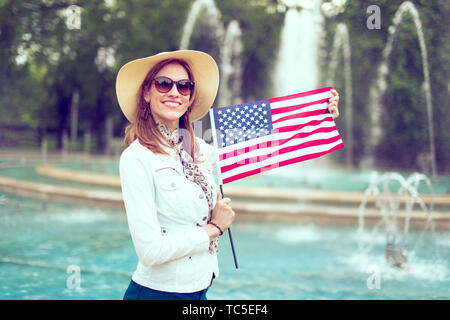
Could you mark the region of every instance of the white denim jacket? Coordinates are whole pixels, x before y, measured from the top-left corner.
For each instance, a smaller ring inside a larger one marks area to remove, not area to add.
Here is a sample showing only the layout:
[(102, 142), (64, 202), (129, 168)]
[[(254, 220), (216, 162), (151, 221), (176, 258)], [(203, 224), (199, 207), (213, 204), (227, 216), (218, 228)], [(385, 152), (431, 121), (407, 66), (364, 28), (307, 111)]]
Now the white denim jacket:
[[(174, 151), (169, 148), (164, 148), (171, 156), (154, 153), (135, 140), (132, 144), (124, 150), (120, 158), (120, 174), (123, 196), (131, 237), (139, 260), (137, 268), (132, 277), (133, 281), (143, 286), (158, 290), (172, 292), (193, 292), (205, 289), (210, 285), (213, 276), (218, 277), (218, 268), (217, 255), (209, 252), (210, 239), (206, 231), (200, 227), (207, 223), (209, 207), (201, 187), (185, 178), (181, 162), (177, 159)], [(214, 175), (214, 149), (201, 139), (197, 138), (204, 161), (199, 165), (205, 177), (212, 187), (213, 194), (217, 195), (217, 187)], [(218, 199), (213, 196), (213, 208)]]

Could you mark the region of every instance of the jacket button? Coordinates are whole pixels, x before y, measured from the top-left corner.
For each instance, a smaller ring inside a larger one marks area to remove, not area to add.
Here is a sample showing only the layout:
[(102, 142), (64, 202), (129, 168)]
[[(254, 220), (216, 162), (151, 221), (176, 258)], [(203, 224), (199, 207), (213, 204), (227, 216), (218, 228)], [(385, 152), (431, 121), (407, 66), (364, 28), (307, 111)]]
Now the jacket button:
[(199, 197), (201, 199), (205, 198), (204, 197), (204, 194), (200, 194)]
[(174, 182), (172, 182), (171, 185), (171, 187), (176, 187), (176, 183)]

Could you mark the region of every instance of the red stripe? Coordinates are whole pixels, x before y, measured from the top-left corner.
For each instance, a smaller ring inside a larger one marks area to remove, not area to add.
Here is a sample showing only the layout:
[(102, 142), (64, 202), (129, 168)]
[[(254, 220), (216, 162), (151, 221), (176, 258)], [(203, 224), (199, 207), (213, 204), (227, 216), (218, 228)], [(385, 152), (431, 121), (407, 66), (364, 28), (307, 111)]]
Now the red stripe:
[[(324, 139), (319, 139), (302, 143), (292, 146), (280, 149), (268, 154), (256, 156), (240, 160), (236, 163), (224, 166), (220, 168), (221, 172), (224, 173), (233, 169), (241, 167), (249, 164), (256, 163), (260, 162), (272, 157), (291, 152), (301, 149), (314, 146), (323, 145), (329, 144), (337, 141), (342, 138), (338, 135), (332, 138)], [(257, 148), (252, 149), (256, 150)]]
[(285, 139), (279, 140), (267, 141), (260, 143), (251, 146), (238, 149), (225, 153), (219, 155), (219, 160), (222, 161), (226, 159), (246, 153), (258, 149), (266, 148), (274, 146), (280, 146), (284, 144), (293, 139), (300, 138), (305, 138), (311, 135), (318, 133), (326, 133), (331, 132), (337, 130), (335, 126), (331, 127), (326, 127), (318, 128), (310, 132), (299, 132), (291, 137)]
[(289, 95), (281, 97), (273, 98), (267, 100), (271, 103), (288, 100), (306, 96), (311, 95), (317, 94), (329, 91), (334, 87), (325, 87), (323, 88), (322, 88), (305, 92)]
[(330, 116), (325, 118), (321, 120), (313, 120), (308, 122), (304, 124), (298, 125), (285, 126), (278, 128), (273, 129), (273, 132), (276, 133), (281, 132), (279, 133), (285, 132), (296, 131), (301, 129), (307, 126), (317, 126), (321, 124), (323, 122), (329, 122), (334, 121), (330, 113)]
[(266, 171), (275, 168), (299, 162), (316, 158), (344, 147), (343, 143), (337, 145), (329, 150), (317, 153), (305, 155), (298, 157), (285, 160), (275, 164), (269, 165), (259, 168), (242, 173), (223, 179), (222, 183), (225, 184), (237, 180)]
[(299, 113), (294, 114), (283, 117), (273, 121), (272, 124), (292, 119), (299, 118), (304, 118), (319, 115), (328, 113), (328, 110), (326, 109), (322, 109), (320, 110), (316, 110), (307, 112)]
[(272, 115), (277, 114), (293, 111), (303, 108), (313, 105), (320, 104), (328, 102), (328, 100), (331, 98), (325, 98), (327, 99), (323, 99), (306, 103), (302, 104), (295, 105), (284, 107), (272, 109), (271, 110)]

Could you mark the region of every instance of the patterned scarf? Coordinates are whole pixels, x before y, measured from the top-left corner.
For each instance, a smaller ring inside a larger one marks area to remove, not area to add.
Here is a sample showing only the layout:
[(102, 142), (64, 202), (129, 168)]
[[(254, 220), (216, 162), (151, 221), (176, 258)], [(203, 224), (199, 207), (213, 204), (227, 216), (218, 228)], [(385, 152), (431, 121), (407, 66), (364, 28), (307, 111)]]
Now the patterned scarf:
[[(190, 154), (183, 148), (183, 137), (178, 135), (180, 134), (177, 128), (171, 132), (164, 124), (159, 122), (154, 119), (155, 123), (163, 137), (173, 146), (178, 157), (182, 164), (185, 177), (190, 181), (195, 183), (201, 187), (205, 195), (209, 207), (208, 224), (211, 220), (213, 207), (213, 192), (211, 187), (205, 178), (198, 165), (194, 161)], [(214, 238), (210, 243), (209, 252), (212, 254), (218, 254), (218, 238)]]

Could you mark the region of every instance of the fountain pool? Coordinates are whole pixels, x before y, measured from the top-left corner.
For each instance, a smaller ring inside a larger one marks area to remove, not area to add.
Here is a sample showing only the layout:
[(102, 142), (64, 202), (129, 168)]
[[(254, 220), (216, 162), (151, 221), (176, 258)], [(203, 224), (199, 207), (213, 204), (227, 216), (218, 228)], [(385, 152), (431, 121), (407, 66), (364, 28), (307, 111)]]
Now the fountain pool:
[[(423, 299), (449, 299), (450, 271), (450, 231), (442, 230), (425, 234), (405, 269), (393, 269), (385, 260), (385, 236), (369, 234), (359, 235), (356, 227), (333, 227), (309, 224), (239, 221), (238, 217), (232, 232), (240, 268), (235, 270), (227, 236), (222, 236), (219, 260), (222, 273), (208, 293), (208, 299)], [(44, 207), (41, 201), (5, 194), (0, 196), (0, 299), (121, 299), (137, 262), (124, 212), (120, 210), (100, 209), (84, 206), (46, 203)], [(74, 265), (79, 271), (80, 285), (75, 287), (69, 285)], [(372, 243), (372, 251), (363, 253), (357, 250), (359, 240)], [(375, 269), (380, 279), (379, 289), (370, 287), (368, 282)], [(419, 232), (410, 231), (410, 239), (419, 236)]]

